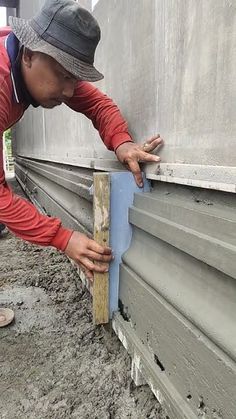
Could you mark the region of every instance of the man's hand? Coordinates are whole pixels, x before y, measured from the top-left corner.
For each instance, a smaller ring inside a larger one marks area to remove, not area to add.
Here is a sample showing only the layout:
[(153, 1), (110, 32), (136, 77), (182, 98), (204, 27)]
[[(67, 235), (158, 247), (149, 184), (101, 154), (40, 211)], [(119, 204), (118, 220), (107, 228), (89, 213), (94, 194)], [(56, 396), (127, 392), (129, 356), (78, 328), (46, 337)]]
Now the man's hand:
[(163, 144), (163, 140), (159, 134), (144, 142), (143, 146), (135, 143), (128, 142), (121, 144), (116, 150), (116, 155), (119, 161), (126, 166), (128, 170), (132, 172), (135, 179), (136, 183), (139, 187), (143, 187), (143, 182), (142, 175), (139, 163), (144, 162), (142, 163), (153, 162), (158, 162), (161, 160), (159, 156), (150, 154), (156, 147)]
[[(108, 247), (101, 246), (93, 240), (88, 238), (87, 236), (81, 233), (74, 231), (69, 241), (65, 250), (65, 254), (74, 260), (79, 265), (86, 275), (88, 279), (93, 280), (93, 271), (102, 273), (107, 272), (109, 267), (109, 263), (113, 258), (112, 254), (112, 250)], [(100, 262), (99, 264), (95, 262)]]

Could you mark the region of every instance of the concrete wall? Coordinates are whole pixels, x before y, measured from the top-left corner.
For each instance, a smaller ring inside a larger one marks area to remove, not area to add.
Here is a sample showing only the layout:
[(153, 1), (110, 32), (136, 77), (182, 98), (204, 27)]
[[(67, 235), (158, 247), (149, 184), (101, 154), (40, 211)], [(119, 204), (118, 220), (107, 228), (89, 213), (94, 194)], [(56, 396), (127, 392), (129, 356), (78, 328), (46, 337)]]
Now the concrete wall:
[(234, 23), (235, 25), (235, 3), (220, 0), (212, 1), (152, 0), (138, 1), (132, 0), (128, 2), (126, 0), (112, 1), (100, 0), (95, 9), (95, 13), (103, 29), (103, 40), (98, 53), (98, 61), (105, 74), (105, 88), (120, 104), (129, 121), (134, 136), (139, 140), (144, 137), (160, 131), (166, 139), (166, 146), (162, 154), (164, 161), (235, 166), (236, 158), (234, 143), (235, 122), (234, 111), (236, 100), (236, 83), (234, 75), (234, 68), (236, 57)]
[[(235, 183), (236, 152), (234, 135), (235, 129), (236, 84), (234, 70), (236, 64), (235, 21), (235, 4), (226, 0), (190, 1), (155, 0), (109, 0), (101, 0), (95, 5), (94, 13), (102, 27), (102, 40), (96, 53), (96, 65), (105, 75), (105, 80), (97, 84), (117, 102), (129, 123), (130, 129), (136, 141), (140, 141), (160, 131), (167, 143), (161, 152), (163, 163), (178, 164), (185, 170), (187, 164), (212, 167), (211, 176), (215, 167), (232, 167), (232, 182)], [(62, 107), (52, 111), (30, 111), (19, 125), (19, 153), (24, 156), (60, 161), (80, 165), (84, 157), (88, 159), (87, 163), (98, 156), (108, 160), (107, 165), (112, 167), (112, 153), (107, 152), (89, 121), (82, 116), (74, 114)], [(21, 16), (28, 17), (38, 8), (42, 1), (28, 1), (21, 3)], [(40, 115), (41, 121), (36, 131), (33, 123)], [(67, 149), (63, 146), (67, 138)], [(29, 128), (31, 141), (28, 142)]]
[(17, 0), (0, 0), (0, 7), (13, 8), (17, 8), (18, 6), (19, 1)]
[[(105, 75), (105, 80), (97, 84), (115, 100), (129, 122), (132, 135), (139, 142), (160, 131), (167, 142), (161, 151), (162, 161), (158, 175), (156, 164), (149, 169), (148, 177), (154, 179), (152, 191), (144, 195), (137, 195), (128, 216), (133, 232), (131, 246), (124, 255), (120, 273), (120, 313), (115, 316), (113, 326), (124, 345), (130, 351), (135, 368), (140, 371), (166, 409), (169, 419), (235, 419), (236, 405), (235, 297), (236, 260), (235, 211), (236, 207), (235, 194), (208, 190), (213, 189), (236, 192), (235, 101), (236, 80), (234, 75), (236, 66), (235, 27), (235, 4), (227, 0), (99, 0), (95, 6), (94, 13), (101, 25), (103, 36), (97, 52), (96, 65)], [(89, 121), (63, 106), (51, 111), (29, 110), (17, 127), (17, 176), (33, 200), (37, 200), (46, 211), (62, 218), (64, 224), (91, 233), (93, 223), (91, 189), (93, 168), (112, 169), (117, 166), (113, 154), (106, 150)], [(39, 7), (39, 2), (24, 1), (20, 12), (27, 17)], [(166, 184), (170, 182), (201, 186), (197, 188)]]
[[(34, 1), (28, 0), (19, 0), (20, 10), (20, 16), (29, 19), (27, 18), (31, 18), (35, 13), (37, 13), (40, 8), (44, 3), (46, 1), (42, 0), (32, 0)], [(86, 8), (89, 10), (91, 10), (92, 6), (91, 4), (91, 0), (79, 0), (81, 1), (76, 0), (81, 6)]]
[(6, 14), (7, 18), (6, 20), (7, 22), (7, 26), (9, 23), (9, 16), (16, 16), (17, 14), (17, 9), (15, 8), (7, 8), (7, 16)]
[[(235, 340), (236, 306), (234, 297), (236, 293), (236, 232), (235, 195), (157, 183), (152, 192), (136, 195), (133, 205), (129, 213), (129, 220), (133, 229), (133, 235), (130, 247), (123, 257), (123, 263), (120, 274), (120, 307), (123, 318), (123, 341), (129, 349), (129, 327), (134, 335), (130, 343), (137, 347), (131, 353), (139, 370), (143, 367), (142, 372), (158, 397), (167, 408), (170, 419), (176, 419), (204, 417), (206, 419), (234, 419), (236, 410), (236, 344)], [(147, 373), (147, 360), (152, 366)]]

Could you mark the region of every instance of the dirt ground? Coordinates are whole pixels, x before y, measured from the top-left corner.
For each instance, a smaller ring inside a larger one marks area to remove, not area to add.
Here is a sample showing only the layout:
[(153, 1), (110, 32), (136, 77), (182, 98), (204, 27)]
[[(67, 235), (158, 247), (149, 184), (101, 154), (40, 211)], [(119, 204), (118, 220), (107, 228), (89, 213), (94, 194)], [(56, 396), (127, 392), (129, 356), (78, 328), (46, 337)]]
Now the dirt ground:
[(131, 418), (135, 419), (150, 418), (161, 418), (160, 406), (147, 386), (135, 388), (130, 378), (130, 360), (126, 352), (115, 335), (101, 327), (94, 327), (92, 323), (90, 296), (77, 279), (76, 271), (64, 255), (51, 248), (38, 247), (19, 240), (10, 234), (0, 241), (0, 307), (11, 307), (15, 312), (15, 322), (10, 326), (0, 329), (0, 419), (60, 419), (75, 418), (82, 419)]

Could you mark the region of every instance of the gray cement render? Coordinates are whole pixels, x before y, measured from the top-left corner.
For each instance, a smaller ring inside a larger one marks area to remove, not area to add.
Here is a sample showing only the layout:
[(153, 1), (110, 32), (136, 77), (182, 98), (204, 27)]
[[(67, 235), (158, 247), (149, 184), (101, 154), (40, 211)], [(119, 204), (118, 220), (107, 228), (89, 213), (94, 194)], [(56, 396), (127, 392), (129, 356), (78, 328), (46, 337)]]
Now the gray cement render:
[(92, 197), (90, 191), (92, 183), (92, 177), (87, 170), (69, 171), (68, 167), (45, 165), (18, 158), (15, 167), (15, 171), (17, 179), (29, 197), (43, 212), (61, 219), (64, 226), (87, 234), (91, 234), (93, 230), (93, 216)]
[[(165, 146), (160, 152), (163, 163), (178, 164), (185, 170), (186, 165), (198, 165), (199, 177), (202, 178), (201, 167), (212, 166), (212, 175), (215, 167), (236, 167), (235, 128), (236, 84), (234, 73), (236, 58), (235, 27), (235, 2), (221, 0), (174, 2), (167, 0), (129, 0), (109, 1), (101, 0), (95, 6), (94, 13), (101, 26), (102, 32), (102, 40), (98, 47), (96, 55), (96, 65), (105, 75), (105, 80), (96, 84), (116, 101), (129, 123), (130, 130), (135, 140), (140, 142), (159, 131), (165, 139)], [(116, 158), (104, 147), (92, 125), (85, 117), (74, 113), (64, 107), (49, 111), (28, 111), (19, 126), (17, 138), (19, 154), (30, 157), (63, 162), (80, 166), (82, 160), (86, 158), (88, 168), (93, 158), (99, 158), (107, 161), (107, 167), (114, 167), (112, 160)], [(42, 2), (21, 2), (21, 15), (25, 17), (32, 15)], [(35, 119), (31, 114), (35, 115), (44, 114), (36, 130)]]
[[(222, 351), (199, 329), (170, 304), (156, 291), (145, 283), (127, 264), (121, 266), (120, 297), (123, 306), (126, 310), (125, 316), (127, 327), (131, 327), (139, 343), (138, 348), (143, 344), (148, 351), (148, 355), (140, 359), (140, 366), (146, 364), (150, 356), (160, 371), (151, 370), (147, 376), (144, 368), (145, 378), (152, 380), (152, 386), (156, 380), (154, 392), (167, 410), (170, 419), (200, 417), (207, 419), (235, 419), (236, 401), (235, 397), (236, 387), (236, 372), (235, 363)], [(192, 410), (192, 415), (185, 413), (188, 407)], [(124, 341), (129, 339), (124, 333)], [(224, 328), (224, 323), (218, 326)], [(156, 277), (159, 273), (156, 268)], [(177, 415), (178, 409), (181, 413)], [(179, 292), (183, 291), (182, 287)]]
[[(123, 266), (121, 267), (119, 296), (121, 313), (124, 319), (123, 342), (126, 347), (136, 345), (139, 349), (143, 344), (149, 353), (141, 357), (139, 368), (143, 365), (143, 374), (155, 389), (167, 410), (171, 419), (178, 417), (191, 417), (186, 412), (186, 400), (194, 415), (210, 419), (220, 418), (234, 419), (236, 407), (236, 356), (234, 339), (236, 318), (235, 293), (236, 252), (235, 241), (235, 195), (232, 194), (166, 184), (157, 182), (151, 193), (136, 195), (128, 218), (134, 230), (130, 247), (123, 257)], [(160, 371), (152, 375), (149, 369), (149, 356), (159, 365)], [(177, 405), (174, 399), (175, 390), (179, 395), (178, 407), (183, 410), (178, 414), (171, 409)], [(233, 255), (226, 265), (232, 271), (227, 276), (224, 272), (224, 264), (232, 251)], [(129, 326), (135, 334), (129, 343)], [(138, 357), (131, 349), (134, 359)]]
[[(121, 312), (124, 318), (123, 343), (128, 346), (129, 336), (127, 320), (134, 333), (137, 347), (143, 344), (148, 351), (148, 355), (143, 355), (145, 359), (140, 361), (145, 378), (151, 380), (151, 387), (156, 382), (156, 390), (171, 419), (178, 417), (190, 417), (186, 412), (186, 400), (194, 415), (210, 419), (221, 418), (234, 419), (236, 406), (236, 357), (234, 337), (236, 316), (235, 295), (236, 250), (235, 245), (235, 194), (184, 187), (157, 182), (151, 193), (136, 195), (129, 217), (133, 230), (131, 246), (123, 257), (124, 264), (121, 269), (119, 295)], [(151, 374), (147, 365), (150, 356), (160, 368), (160, 373)], [(179, 395), (178, 407), (183, 410), (178, 414), (172, 411), (177, 406), (173, 396), (176, 390)], [(227, 260), (226, 266), (232, 271), (226, 275), (224, 271), (224, 264)], [(136, 344), (131, 340), (130, 345)]]
[[(236, 386), (235, 315), (235, 195), (170, 185), (154, 182), (153, 192), (143, 201), (138, 197), (130, 214), (134, 232), (132, 244), (125, 256), (121, 275), (120, 299), (122, 300), (125, 317), (152, 357), (156, 356), (164, 366), (170, 384), (169, 395), (175, 389), (180, 407), (188, 403), (194, 415), (210, 419), (234, 419), (236, 406), (235, 393)], [(183, 176), (195, 172), (195, 166), (200, 170), (199, 179), (203, 182), (215, 178), (219, 184), (222, 174), (228, 183), (232, 183), (236, 163), (235, 132), (235, 31), (235, 3), (224, 0), (195, 1), (147, 0), (100, 0), (95, 7), (94, 12), (102, 27), (103, 39), (97, 50), (96, 65), (105, 75), (105, 79), (97, 85), (115, 100), (128, 120), (133, 137), (139, 142), (159, 131), (167, 141), (161, 153), (166, 172), (174, 169)], [(51, 111), (29, 110), (17, 127), (18, 154), (27, 157), (77, 166), (112, 168), (116, 165), (113, 154), (106, 150), (90, 122), (65, 107)], [(46, 180), (33, 168), (29, 184), (32, 190), (39, 182), (41, 201), (46, 204), (45, 188), (53, 195), (59, 188)], [(67, 218), (70, 208), (63, 209), (63, 200), (70, 203), (70, 195), (61, 188), (61, 202), (57, 207), (50, 197), (49, 208), (56, 209), (58, 215)]]
[(9, 16), (16, 16), (16, 8), (7, 8), (6, 14), (6, 18), (7, 26), (9, 21)]
[[(135, 201), (135, 206), (130, 210), (129, 220), (133, 226), (133, 239), (130, 248), (124, 256), (125, 263), (148, 284), (168, 301), (173, 306), (208, 336), (236, 361), (235, 340), (236, 307), (234, 298), (235, 292), (236, 253), (235, 242), (235, 215), (225, 207), (224, 216), (217, 211), (217, 203), (212, 204), (213, 212), (206, 203), (206, 210), (200, 208), (196, 201), (191, 208), (191, 200), (183, 203), (181, 193), (177, 200), (169, 194), (167, 198), (153, 194), (145, 194)], [(227, 276), (224, 271), (226, 266), (230, 271)]]

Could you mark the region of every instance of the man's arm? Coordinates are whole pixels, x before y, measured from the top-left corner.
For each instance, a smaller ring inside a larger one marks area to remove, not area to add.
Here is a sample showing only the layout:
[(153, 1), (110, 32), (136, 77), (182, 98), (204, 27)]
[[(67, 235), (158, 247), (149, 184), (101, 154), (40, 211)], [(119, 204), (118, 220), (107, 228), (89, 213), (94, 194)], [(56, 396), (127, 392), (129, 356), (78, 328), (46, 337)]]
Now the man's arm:
[(127, 123), (122, 116), (116, 104), (110, 98), (89, 82), (78, 82), (73, 97), (65, 103), (72, 109), (83, 114), (91, 120), (95, 128), (98, 130), (102, 140), (109, 150), (114, 151), (122, 144), (124, 143), (133, 141), (128, 131), (128, 127)]
[(72, 231), (61, 226), (61, 222), (59, 219), (45, 216), (38, 212), (36, 208), (29, 202), (15, 194), (12, 191), (3, 178), (3, 171), (0, 182), (0, 221), (3, 223), (17, 236), (32, 243), (44, 246), (53, 246), (60, 250), (64, 251), (72, 234)]
[[(38, 212), (34, 205), (22, 198), (14, 194), (2, 177), (0, 178), (0, 222), (4, 223), (14, 234), (22, 239), (38, 245), (47, 246), (53, 246), (63, 251), (77, 263), (81, 266), (88, 278), (93, 279), (93, 271), (104, 272), (108, 270), (108, 263), (112, 260), (111, 248), (100, 246), (94, 241), (83, 234), (63, 227), (60, 220), (56, 218), (45, 216)], [(102, 265), (95, 262), (103, 262)]]
[(143, 187), (142, 172), (141, 174), (140, 162), (159, 162), (160, 158), (156, 155), (150, 154), (157, 147), (164, 143), (159, 134), (146, 141), (142, 145), (134, 143), (128, 131), (128, 127), (127, 123), (123, 118), (116, 104), (108, 96), (104, 94), (92, 84), (87, 82), (78, 82), (73, 97), (66, 102), (69, 107), (76, 111), (84, 114), (91, 120), (94, 126), (98, 131), (104, 143), (109, 150), (115, 151), (118, 160), (129, 170), (133, 173), (136, 182), (139, 187)]
[(72, 231), (64, 229), (59, 219), (47, 217), (39, 213), (35, 207), (29, 202), (14, 194), (7, 184), (5, 179), (5, 175), (3, 165), (3, 141), (2, 139), (3, 133), (11, 120), (11, 109), (12, 91), (8, 73), (1, 68), (2, 76), (0, 86), (0, 222), (4, 223), (14, 234), (23, 239), (33, 243), (45, 246), (51, 245), (61, 250), (65, 249), (71, 236)]
[[(4, 223), (15, 235), (32, 243), (44, 246), (53, 246), (63, 251), (77, 263), (81, 266), (88, 278), (93, 279), (93, 271), (104, 272), (108, 269), (108, 264), (112, 258), (111, 252), (110, 248), (98, 245), (94, 240), (90, 239), (81, 233), (64, 228), (59, 219), (42, 215), (31, 203), (14, 194), (6, 182), (3, 167), (2, 137), (0, 134), (0, 222)], [(4, 131), (7, 124), (9, 110), (8, 108), (9, 96), (0, 91), (2, 100), (0, 102), (0, 133)], [(98, 265), (97, 261), (103, 263)]]

